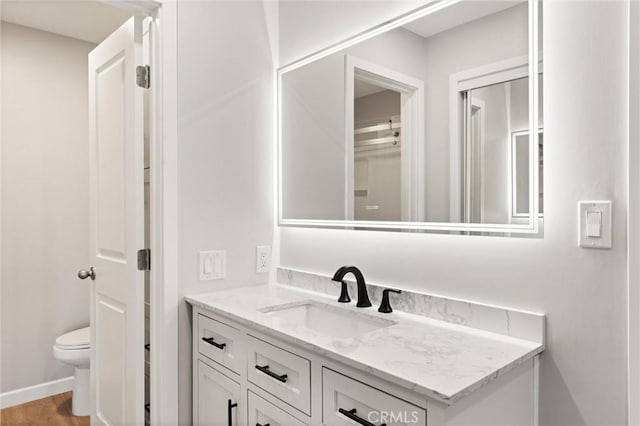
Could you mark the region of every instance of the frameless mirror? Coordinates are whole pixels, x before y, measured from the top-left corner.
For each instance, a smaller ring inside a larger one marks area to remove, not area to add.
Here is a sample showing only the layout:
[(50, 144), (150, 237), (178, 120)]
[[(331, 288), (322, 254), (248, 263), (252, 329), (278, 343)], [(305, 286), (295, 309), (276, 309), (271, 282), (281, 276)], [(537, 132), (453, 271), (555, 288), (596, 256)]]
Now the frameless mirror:
[(538, 1), (490, 1), (462, 0), (435, 2), (279, 70), (278, 128), (279, 152), (279, 190), (280, 224), (287, 225), (495, 232), (537, 232), (542, 212), (543, 116), (541, 107), (543, 82)]

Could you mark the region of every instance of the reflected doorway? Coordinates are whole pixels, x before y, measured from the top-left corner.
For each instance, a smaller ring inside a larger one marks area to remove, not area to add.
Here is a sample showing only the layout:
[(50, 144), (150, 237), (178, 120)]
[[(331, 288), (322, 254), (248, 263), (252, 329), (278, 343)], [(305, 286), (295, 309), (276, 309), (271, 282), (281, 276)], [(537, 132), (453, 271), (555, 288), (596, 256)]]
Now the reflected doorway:
[(354, 220), (400, 221), (402, 213), (401, 208), (401, 136), (402, 132), (401, 111), (401, 93), (373, 84), (355, 78), (354, 121)]

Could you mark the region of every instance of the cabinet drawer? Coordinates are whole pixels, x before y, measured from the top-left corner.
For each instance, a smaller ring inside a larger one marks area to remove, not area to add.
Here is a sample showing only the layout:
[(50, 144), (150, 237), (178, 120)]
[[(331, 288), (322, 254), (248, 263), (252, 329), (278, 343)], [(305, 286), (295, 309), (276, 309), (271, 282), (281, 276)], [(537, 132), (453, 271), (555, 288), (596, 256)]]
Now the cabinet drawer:
[(310, 415), (311, 386), (310, 377), (310, 361), (292, 353), (250, 336), (248, 336), (247, 376), (249, 381), (275, 396), (288, 404), (306, 414)]
[(244, 352), (241, 333), (236, 329), (220, 322), (207, 317), (199, 313), (197, 318), (198, 336), (198, 349), (199, 353), (215, 361), (237, 373), (239, 373), (243, 364), (242, 359)]
[(249, 391), (248, 394), (248, 425), (264, 426), (268, 425), (273, 426), (306, 426), (306, 425), (273, 404)]
[(384, 392), (331, 370), (323, 367), (322, 371), (323, 381), (323, 399), (322, 403), (323, 411), (323, 424), (334, 426), (350, 426), (357, 424), (378, 426), (384, 424), (388, 426), (421, 425), (426, 425), (426, 411)]

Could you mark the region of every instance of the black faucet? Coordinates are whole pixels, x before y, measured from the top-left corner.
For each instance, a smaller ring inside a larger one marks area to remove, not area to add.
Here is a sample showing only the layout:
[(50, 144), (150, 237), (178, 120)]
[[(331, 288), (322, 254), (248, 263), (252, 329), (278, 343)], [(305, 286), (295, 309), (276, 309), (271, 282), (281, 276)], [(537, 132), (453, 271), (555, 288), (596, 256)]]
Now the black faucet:
[(382, 293), (382, 298), (380, 306), (378, 310), (378, 312), (385, 313), (391, 313), (393, 310), (390, 304), (389, 299), (389, 292), (398, 293), (396, 294), (401, 294), (401, 290), (391, 289), (384, 289)]
[(345, 299), (344, 295), (346, 286), (343, 280), (344, 276), (348, 273), (352, 273), (356, 279), (358, 294), (356, 307), (368, 307), (372, 306), (368, 296), (366, 284), (365, 280), (360, 270), (354, 266), (342, 266), (336, 271), (332, 280), (334, 281), (343, 283), (343, 290), (339, 301), (343, 302)]

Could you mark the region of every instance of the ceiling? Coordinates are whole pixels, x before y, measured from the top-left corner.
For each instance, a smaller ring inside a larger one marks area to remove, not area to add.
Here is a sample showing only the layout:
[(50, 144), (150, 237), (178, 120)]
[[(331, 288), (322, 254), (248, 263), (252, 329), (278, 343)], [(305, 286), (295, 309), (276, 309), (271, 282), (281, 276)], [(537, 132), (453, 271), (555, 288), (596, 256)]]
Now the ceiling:
[(97, 44), (102, 41), (130, 17), (131, 12), (124, 9), (108, 5), (97, 0), (84, 0), (66, 1), (44, 0), (35, 1), (27, 0), (1, 0), (1, 17), (3, 21), (25, 26)]
[(386, 90), (385, 88), (368, 83), (360, 80), (356, 78), (354, 82), (354, 95), (355, 99), (370, 95), (382, 92)]
[(525, 0), (492, 0), (468, 1), (460, 1), (422, 18), (405, 25), (404, 28), (426, 38), (438, 33), (472, 21), (501, 11), (525, 2)]
[[(1, 16), (3, 21), (9, 22), (98, 44), (103, 40), (132, 15), (125, 9), (108, 5), (98, 0), (72, 0), (68, 1), (52, 0), (1, 0)], [(425, 38), (435, 34), (500, 11), (524, 2), (524, 0), (488, 0), (486, 1), (461, 1), (423, 18), (406, 25), (403, 27)]]

